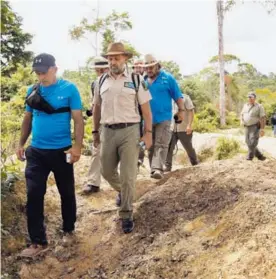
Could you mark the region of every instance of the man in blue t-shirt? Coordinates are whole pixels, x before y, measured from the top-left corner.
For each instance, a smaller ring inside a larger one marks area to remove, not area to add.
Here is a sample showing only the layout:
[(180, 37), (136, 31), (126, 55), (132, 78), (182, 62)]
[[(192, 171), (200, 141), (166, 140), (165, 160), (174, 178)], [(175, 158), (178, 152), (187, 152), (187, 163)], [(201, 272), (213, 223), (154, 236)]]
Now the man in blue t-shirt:
[[(70, 82), (56, 78), (57, 68), (55, 62), (55, 58), (49, 54), (44, 53), (35, 57), (32, 65), (33, 70), (36, 74), (39, 81), (39, 93), (34, 90), (34, 85), (28, 89), (27, 96), (28, 97), (26, 110), (21, 129), (21, 135), (17, 152), (18, 159), (22, 161), (27, 160), (25, 173), (27, 188), (27, 216), (28, 230), (31, 242), (30, 246), (21, 252), (21, 256), (32, 258), (47, 250), (47, 241), (44, 223), (44, 196), (46, 192), (47, 179), (51, 171), (53, 172), (61, 199), (61, 207), (63, 222), (63, 230), (64, 232), (63, 241), (65, 245), (71, 244), (74, 239), (74, 232), (76, 217), (76, 204), (74, 180), (73, 163), (80, 159), (84, 130), (83, 120), (81, 110), (82, 108), (80, 95), (76, 86)], [(39, 95), (53, 108), (53, 113), (45, 112), (45, 109), (41, 107), (42, 101), (41, 100), (35, 105), (31, 97), (38, 97)], [(72, 146), (71, 137), (71, 130), (70, 123), (72, 117), (74, 124), (74, 134), (75, 142)], [(32, 134), (31, 145), (24, 151), (24, 146), (30, 134)]]
[(178, 108), (177, 116), (181, 122), (184, 118), (184, 104), (181, 91), (174, 77), (170, 74), (161, 69), (161, 66), (155, 57), (148, 53), (145, 57), (145, 61), (144, 65), (147, 76), (146, 79), (149, 90), (152, 96), (152, 100), (150, 102), (153, 120), (153, 143), (152, 147), (149, 151), (149, 158), (151, 169), (151, 177), (157, 179), (163, 178), (163, 169), (165, 162), (171, 137), (171, 121), (173, 116), (172, 100), (177, 104)]

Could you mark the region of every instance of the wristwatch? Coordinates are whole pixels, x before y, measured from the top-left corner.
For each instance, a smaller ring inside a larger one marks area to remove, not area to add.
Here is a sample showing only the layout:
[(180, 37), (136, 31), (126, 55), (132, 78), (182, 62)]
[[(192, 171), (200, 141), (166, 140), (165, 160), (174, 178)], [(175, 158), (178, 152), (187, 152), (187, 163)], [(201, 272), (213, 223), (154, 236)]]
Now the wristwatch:
[(100, 132), (98, 130), (94, 130), (93, 132), (92, 130), (92, 134), (96, 134)]

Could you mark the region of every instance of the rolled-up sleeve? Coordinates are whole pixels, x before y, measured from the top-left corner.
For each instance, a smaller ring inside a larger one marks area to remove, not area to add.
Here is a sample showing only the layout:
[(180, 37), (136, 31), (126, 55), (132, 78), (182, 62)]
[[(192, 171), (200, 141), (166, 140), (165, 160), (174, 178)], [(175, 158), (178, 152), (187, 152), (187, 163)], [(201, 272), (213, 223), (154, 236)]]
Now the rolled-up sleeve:
[(265, 117), (266, 116), (264, 108), (261, 104), (260, 106), (260, 117)]
[(167, 77), (169, 78), (170, 90), (171, 97), (176, 101), (181, 98), (183, 98), (183, 96), (179, 87), (174, 77), (170, 75)]

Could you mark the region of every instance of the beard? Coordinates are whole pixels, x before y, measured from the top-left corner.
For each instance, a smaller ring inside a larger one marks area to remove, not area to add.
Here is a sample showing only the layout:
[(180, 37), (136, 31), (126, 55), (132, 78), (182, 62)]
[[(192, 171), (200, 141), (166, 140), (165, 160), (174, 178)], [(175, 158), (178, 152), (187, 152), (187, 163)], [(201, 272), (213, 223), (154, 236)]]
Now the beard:
[(122, 67), (116, 66), (111, 66), (110, 69), (113, 74), (118, 74), (116, 75), (123, 73), (125, 69), (123, 65)]

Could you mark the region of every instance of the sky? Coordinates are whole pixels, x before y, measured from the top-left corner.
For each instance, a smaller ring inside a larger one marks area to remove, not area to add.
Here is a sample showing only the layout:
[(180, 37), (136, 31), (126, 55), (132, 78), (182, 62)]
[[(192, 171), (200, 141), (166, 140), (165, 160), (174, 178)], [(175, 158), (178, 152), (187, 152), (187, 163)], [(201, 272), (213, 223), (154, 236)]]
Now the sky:
[[(121, 32), (118, 36), (118, 40), (127, 40), (143, 55), (150, 53), (154, 54), (158, 60), (172, 60), (179, 64), (182, 74), (187, 75), (193, 74), (208, 66), (209, 59), (218, 53), (218, 46), (216, 6), (215, 0), (198, 0), (158, 1), (154, 0), (140, 1), (129, 0), (121, 1), (112, 0), (107, 1), (101, 0), (96, 1), (76, 0), (11, 0), (11, 6), (23, 19), (23, 29), (34, 35), (32, 44), (27, 47), (36, 54), (47, 52), (54, 55), (61, 73), (66, 69), (74, 70), (84, 65), (88, 58), (95, 55), (94, 50), (87, 40), (76, 41), (70, 40), (69, 29), (78, 24), (84, 16), (92, 21), (95, 16), (94, 10), (98, 3), (100, 17), (104, 17), (114, 10), (118, 12), (128, 12), (133, 25), (133, 30)], [(276, 13), (269, 15), (261, 4), (246, 0), (244, 4), (239, 3), (225, 15), (224, 32), (225, 53), (230, 53), (239, 57), (241, 61), (253, 64), (258, 70), (266, 74), (270, 72), (276, 72)]]

